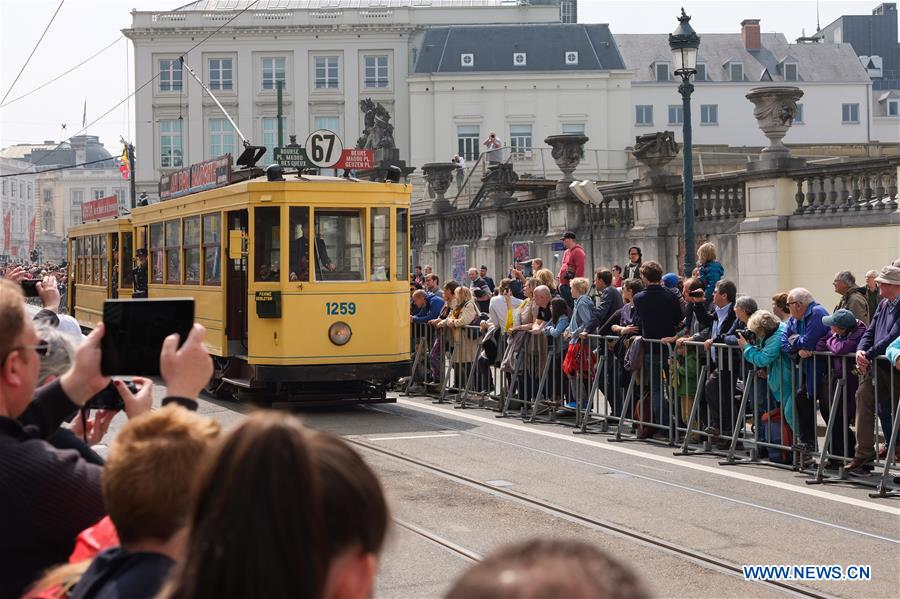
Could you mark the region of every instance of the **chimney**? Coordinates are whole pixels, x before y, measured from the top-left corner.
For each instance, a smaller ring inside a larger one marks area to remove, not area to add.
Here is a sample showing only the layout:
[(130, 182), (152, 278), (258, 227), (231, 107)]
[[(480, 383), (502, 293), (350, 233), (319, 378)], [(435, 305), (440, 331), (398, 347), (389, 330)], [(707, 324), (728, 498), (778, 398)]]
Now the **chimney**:
[(760, 19), (746, 19), (741, 22), (741, 38), (746, 50), (751, 51), (756, 51), (761, 48), (760, 33)]

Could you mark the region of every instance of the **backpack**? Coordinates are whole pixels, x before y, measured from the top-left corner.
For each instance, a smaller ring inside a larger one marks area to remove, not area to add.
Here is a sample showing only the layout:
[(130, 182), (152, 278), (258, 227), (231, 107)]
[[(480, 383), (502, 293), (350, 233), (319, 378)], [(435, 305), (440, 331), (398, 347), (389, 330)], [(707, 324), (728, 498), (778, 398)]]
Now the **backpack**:
[[(760, 421), (759, 441), (767, 443), (788, 446), (793, 446), (793, 440), (792, 431), (783, 420), (781, 408), (777, 407), (765, 413), (760, 416)], [(768, 447), (763, 447), (767, 454), (770, 461), (782, 464), (792, 464), (792, 459), (791, 452)]]

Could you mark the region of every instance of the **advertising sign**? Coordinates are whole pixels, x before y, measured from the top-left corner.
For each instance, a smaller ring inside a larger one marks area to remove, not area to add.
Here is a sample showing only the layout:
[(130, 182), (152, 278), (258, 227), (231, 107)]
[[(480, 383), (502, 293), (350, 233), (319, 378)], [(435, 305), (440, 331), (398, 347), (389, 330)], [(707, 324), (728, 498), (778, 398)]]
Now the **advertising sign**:
[(82, 215), (82, 222), (85, 223), (91, 221), (119, 216), (118, 205), (118, 200), (116, 196), (112, 195), (95, 200), (84, 202), (81, 207)]
[(467, 246), (463, 245), (451, 246), (451, 273), (452, 279), (458, 282), (462, 282), (466, 280), (467, 270), (468, 270), (467, 251)]
[(232, 158), (230, 153), (162, 176), (159, 183), (159, 196), (161, 201), (177, 198), (188, 194), (229, 184), (231, 180), (231, 170)]

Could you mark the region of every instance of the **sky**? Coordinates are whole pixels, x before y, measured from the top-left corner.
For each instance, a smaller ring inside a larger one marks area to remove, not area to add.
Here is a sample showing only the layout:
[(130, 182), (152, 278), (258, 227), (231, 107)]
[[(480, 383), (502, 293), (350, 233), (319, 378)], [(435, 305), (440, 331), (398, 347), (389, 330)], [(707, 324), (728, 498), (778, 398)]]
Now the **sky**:
[[(130, 44), (121, 34), (121, 29), (131, 26), (131, 10), (169, 10), (185, 4), (188, 0), (63, 0), (63, 5), (39, 46), (0, 108), (0, 146), (62, 139), (62, 123), (66, 124), (66, 137), (80, 133), (85, 112), (89, 124), (121, 102), (135, 87)], [(613, 33), (669, 33), (675, 29), (681, 6), (692, 16), (692, 25), (702, 38), (703, 33), (740, 32), (740, 21), (746, 18), (761, 19), (762, 32), (783, 32), (790, 41), (815, 31), (817, 6), (822, 27), (844, 14), (870, 14), (880, 1), (744, 1), (738, 0), (624, 1), (579, 0), (579, 23), (608, 23)], [(60, 0), (0, 0), (0, 97), (5, 96), (57, 7)], [(132, 102), (126, 102), (89, 127), (84, 133), (98, 135), (113, 155), (120, 152), (119, 136), (131, 139), (134, 130)], [(76, 70), (20, 100), (14, 100), (47, 82), (111, 44), (109, 48)]]

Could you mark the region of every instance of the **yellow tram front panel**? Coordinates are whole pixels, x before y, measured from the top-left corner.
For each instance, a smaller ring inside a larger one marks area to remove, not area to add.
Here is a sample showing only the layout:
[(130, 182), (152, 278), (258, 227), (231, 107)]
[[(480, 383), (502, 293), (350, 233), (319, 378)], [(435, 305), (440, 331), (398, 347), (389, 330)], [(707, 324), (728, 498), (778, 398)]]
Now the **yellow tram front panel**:
[(249, 341), (248, 362), (255, 365), (281, 365), (368, 364), (405, 362), (409, 360), (409, 185), (328, 180), (320, 182), (286, 182), (260, 193), (251, 193), (249, 260), (251, 266), (247, 296)]

